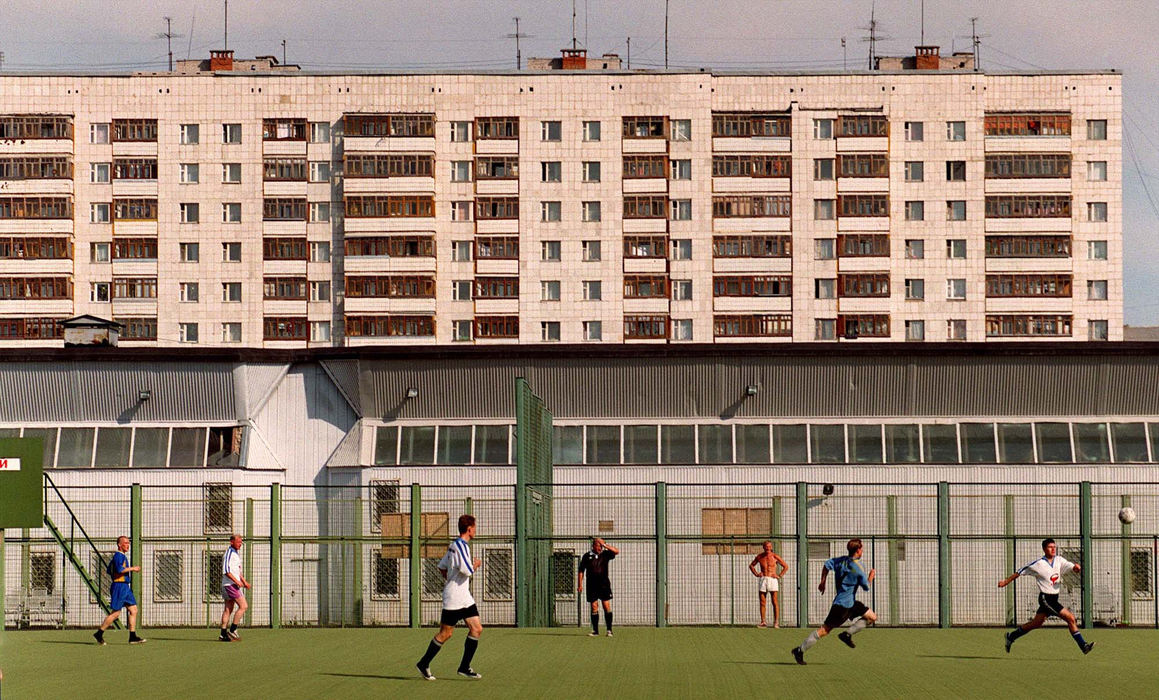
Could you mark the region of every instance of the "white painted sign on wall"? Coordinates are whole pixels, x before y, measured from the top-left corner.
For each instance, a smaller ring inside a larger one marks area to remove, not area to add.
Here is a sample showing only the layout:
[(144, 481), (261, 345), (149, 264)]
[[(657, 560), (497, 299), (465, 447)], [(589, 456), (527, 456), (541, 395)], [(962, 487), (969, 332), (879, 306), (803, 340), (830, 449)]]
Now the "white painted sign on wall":
[(0, 458), (0, 471), (20, 471), (21, 467), (21, 458)]

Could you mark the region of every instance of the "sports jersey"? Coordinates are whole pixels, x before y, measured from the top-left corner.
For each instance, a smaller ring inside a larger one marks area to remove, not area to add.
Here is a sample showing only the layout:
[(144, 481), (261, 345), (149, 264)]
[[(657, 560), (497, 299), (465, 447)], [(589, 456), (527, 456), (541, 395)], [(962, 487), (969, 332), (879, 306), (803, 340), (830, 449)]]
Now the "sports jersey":
[(446, 553), (437, 565), (439, 569), (446, 571), (447, 579), (443, 591), (443, 610), (455, 610), (469, 607), (476, 604), (469, 587), (470, 579), (474, 572), (473, 563), (468, 542), (460, 537), (451, 542)]
[(589, 582), (593, 583), (609, 581), (609, 562), (615, 558), (615, 553), (610, 550), (605, 548), (598, 554), (592, 550), (587, 551), (581, 559), (579, 566), (579, 572), (588, 574)]
[(131, 566), (128, 556), (124, 553), (119, 551), (113, 555), (107, 569), (108, 574), (112, 577), (112, 583), (118, 583), (131, 584), (131, 572), (125, 572), (123, 571)]
[(1030, 574), (1034, 576), (1042, 593), (1056, 595), (1060, 593), (1060, 577), (1071, 571), (1076, 567), (1073, 563), (1060, 556), (1056, 555), (1049, 563), (1045, 557), (1030, 563), (1018, 570), (1019, 575)]
[(234, 580), (227, 575), (231, 573), (240, 581), (242, 576), (242, 562), (240, 552), (229, 545), (224, 553), (222, 561), (222, 585), (237, 585)]
[(868, 577), (857, 562), (851, 556), (843, 556), (829, 559), (825, 562), (824, 569), (834, 572), (836, 593), (834, 601), (834, 605), (848, 608), (854, 605), (858, 588), (869, 590), (869, 585)]

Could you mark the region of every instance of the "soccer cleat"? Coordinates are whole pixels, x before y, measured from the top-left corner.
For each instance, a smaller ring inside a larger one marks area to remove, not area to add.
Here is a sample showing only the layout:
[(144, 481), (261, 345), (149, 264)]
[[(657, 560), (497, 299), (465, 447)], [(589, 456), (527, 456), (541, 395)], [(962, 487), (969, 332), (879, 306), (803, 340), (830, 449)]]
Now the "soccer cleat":
[(92, 635), (96, 641), (96, 643), (103, 646), (107, 644), (103, 637), (103, 630), (98, 630)]
[(219, 641), (224, 642), (230, 642), (234, 641), (227, 631), (223, 630), (219, 636)]
[(765, 622), (761, 622), (756, 626), (759, 628), (767, 628), (767, 624)]
[(598, 637), (599, 635), (598, 631), (592, 631), (590, 632), (589, 632), (588, 636), (593, 637)]
[(1082, 647), (1082, 651), (1084, 655), (1090, 653), (1094, 646), (1095, 642), (1088, 642)]
[(240, 641), (241, 639), (239, 634), (235, 631), (226, 631), (231, 641)]
[(478, 673), (471, 668), (463, 669), (460, 668), (457, 672), (458, 674), (467, 678), (477, 680), (482, 678), (481, 674)]
[(856, 648), (854, 643), (852, 639), (852, 635), (848, 632), (841, 632), (838, 636), (839, 640), (851, 648)]
[(613, 637), (613, 633), (612, 630), (608, 630), (606, 634), (607, 637)]
[(1004, 634), (1005, 644), (1005, 650), (1009, 655), (1014, 640), (1011, 637), (1009, 632)]
[(436, 680), (436, 677), (430, 672), (429, 668), (425, 668), (420, 665), (416, 664), (416, 668), (420, 673), (423, 679), (430, 681)]
[(798, 647), (792, 648), (792, 654), (796, 662), (800, 665), (806, 665), (804, 658), (804, 652)]
[(129, 644), (141, 644), (146, 643), (147, 640), (138, 636), (134, 634), (129, 637)]

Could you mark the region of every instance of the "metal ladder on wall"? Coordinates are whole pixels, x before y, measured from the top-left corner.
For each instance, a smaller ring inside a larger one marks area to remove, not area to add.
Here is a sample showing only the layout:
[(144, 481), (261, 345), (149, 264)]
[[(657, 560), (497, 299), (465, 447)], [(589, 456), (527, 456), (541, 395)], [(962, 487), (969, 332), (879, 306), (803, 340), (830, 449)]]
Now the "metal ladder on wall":
[[(77, 551), (78, 546), (83, 549), (87, 544), (87, 550), (96, 555), (101, 571), (107, 570), (107, 563), (103, 555), (89, 536), (73, 510), (49, 475), (45, 472), (45, 506), (44, 523), (60, 546), (65, 556), (87, 587), (94, 598), (106, 614), (111, 612), (109, 602), (102, 593), (98, 580), (94, 580), (79, 558)], [(64, 508), (69, 518), (68, 524), (69, 534), (67, 538), (48, 515), (49, 497), (54, 494)], [(117, 629), (122, 628), (118, 619), (114, 624)], [(78, 532), (82, 542), (77, 541)]]

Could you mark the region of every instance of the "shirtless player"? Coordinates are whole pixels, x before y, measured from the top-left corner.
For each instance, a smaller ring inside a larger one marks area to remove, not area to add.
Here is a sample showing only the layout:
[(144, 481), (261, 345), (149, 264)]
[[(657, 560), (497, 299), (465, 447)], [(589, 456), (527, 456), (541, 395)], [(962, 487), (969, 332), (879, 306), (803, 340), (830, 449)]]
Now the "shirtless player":
[(759, 580), (758, 589), (760, 613), (760, 623), (757, 627), (766, 628), (766, 593), (770, 593), (772, 598), (773, 612), (773, 628), (779, 628), (779, 603), (778, 598), (779, 580), (790, 569), (785, 561), (773, 551), (771, 541), (765, 541), (762, 545), (763, 551), (756, 556), (749, 566), (750, 570)]

